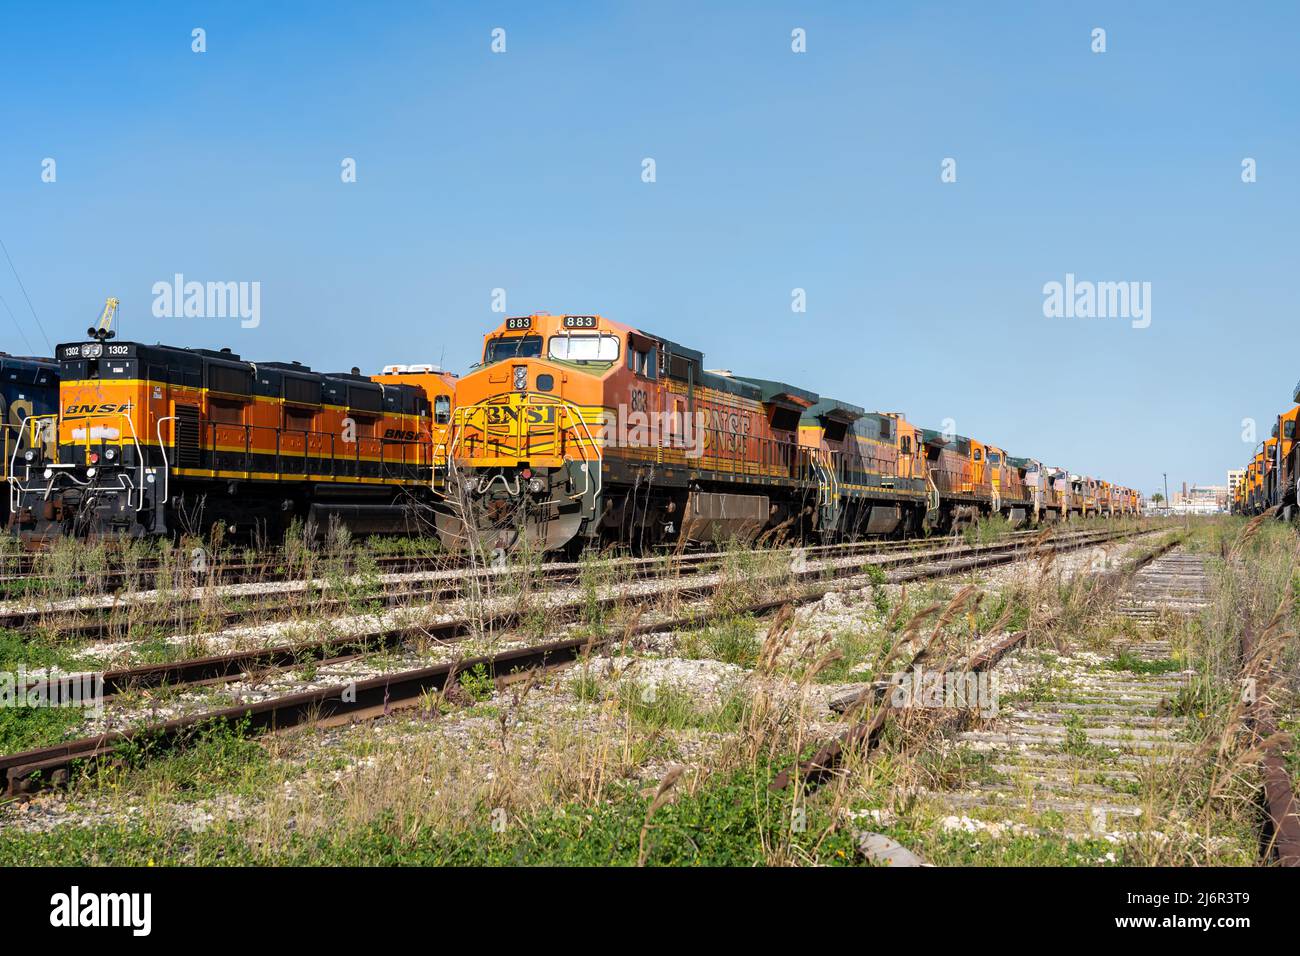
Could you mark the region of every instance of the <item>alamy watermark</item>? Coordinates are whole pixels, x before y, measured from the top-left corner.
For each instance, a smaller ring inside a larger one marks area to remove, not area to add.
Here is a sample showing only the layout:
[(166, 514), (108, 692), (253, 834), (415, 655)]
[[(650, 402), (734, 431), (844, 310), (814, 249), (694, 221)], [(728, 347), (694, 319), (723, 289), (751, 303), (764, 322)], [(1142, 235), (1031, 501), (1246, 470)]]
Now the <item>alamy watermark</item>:
[(1074, 273), (1067, 273), (1064, 283), (1053, 280), (1044, 284), (1042, 291), (1044, 296), (1043, 315), (1049, 318), (1107, 318), (1130, 319), (1133, 329), (1145, 329), (1151, 324), (1151, 283), (1132, 281), (1102, 281), (1076, 280)]
[(994, 717), (998, 712), (998, 676), (989, 670), (969, 671), (949, 671), (927, 670), (917, 665), (910, 670), (894, 674), (891, 679), (890, 705), (895, 708), (976, 709), (982, 717)]
[(50, 898), (50, 926), (57, 928), (129, 928), (135, 937), (149, 936), (151, 932), (152, 893), (146, 892), (83, 892), (78, 885), (71, 885), (69, 892), (53, 894)]
[(73, 673), (50, 676), (43, 673), (38, 677), (31, 677), (21, 664), (17, 670), (0, 672), (0, 708), (82, 708), (101, 716), (104, 706), (104, 684), (102, 672)]
[(241, 328), (257, 328), (260, 324), (261, 281), (244, 281), (210, 282), (186, 281), (182, 273), (176, 273), (171, 282), (161, 281), (154, 283), (151, 290), (154, 297), (151, 313), (158, 318), (240, 318)]
[(710, 428), (708, 418), (704, 412), (634, 410), (621, 403), (616, 410), (606, 409), (603, 413), (600, 438), (605, 447), (640, 448), (668, 448), (685, 450), (685, 458), (701, 458), (709, 448), (742, 441), (748, 434), (748, 417), (743, 415), (725, 416), (714, 423), (718, 428)]

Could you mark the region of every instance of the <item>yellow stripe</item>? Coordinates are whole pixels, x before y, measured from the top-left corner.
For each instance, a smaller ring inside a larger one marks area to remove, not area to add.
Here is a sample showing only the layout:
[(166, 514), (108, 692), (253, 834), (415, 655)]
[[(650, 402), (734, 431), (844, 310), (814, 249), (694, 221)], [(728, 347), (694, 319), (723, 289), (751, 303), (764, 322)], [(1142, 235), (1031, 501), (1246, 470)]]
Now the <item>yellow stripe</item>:
[(222, 478), (247, 480), (252, 479), (270, 481), (306, 481), (392, 485), (401, 485), (424, 484), (423, 479), (382, 478), (341, 476), (288, 474), (183, 468), (178, 467), (171, 470), (173, 474), (184, 476)]
[[(216, 390), (205, 387), (183, 386), (150, 380), (128, 379), (92, 379), (88, 380), (65, 380), (60, 383), (60, 390), (65, 386), (77, 386), (102, 391), (106, 386), (135, 388), (156, 387), (166, 389), (171, 393), (170, 398), (175, 401), (175, 393), (203, 395), (229, 396), (240, 400), (292, 406), (349, 411), (349, 406), (330, 404), (301, 403), (273, 396), (247, 395)], [(363, 414), (392, 418), (428, 419), (428, 417), (410, 413), (389, 412), (381, 409), (377, 412), (358, 410)], [(168, 399), (149, 397), (146, 401), (164, 401)], [(91, 415), (77, 418), (107, 416)], [(74, 420), (66, 415), (64, 420)]]

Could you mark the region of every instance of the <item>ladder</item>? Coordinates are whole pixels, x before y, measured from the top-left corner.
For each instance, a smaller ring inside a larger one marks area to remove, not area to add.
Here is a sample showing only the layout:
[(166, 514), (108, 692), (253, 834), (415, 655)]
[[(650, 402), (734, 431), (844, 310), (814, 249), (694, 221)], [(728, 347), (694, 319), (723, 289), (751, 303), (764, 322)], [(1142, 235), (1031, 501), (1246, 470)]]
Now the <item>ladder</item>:
[(814, 472), (818, 481), (818, 500), (820, 516), (819, 524), (823, 531), (834, 528), (838, 520), (839, 510), (840, 484), (836, 471), (833, 453), (815, 448), (811, 459)]

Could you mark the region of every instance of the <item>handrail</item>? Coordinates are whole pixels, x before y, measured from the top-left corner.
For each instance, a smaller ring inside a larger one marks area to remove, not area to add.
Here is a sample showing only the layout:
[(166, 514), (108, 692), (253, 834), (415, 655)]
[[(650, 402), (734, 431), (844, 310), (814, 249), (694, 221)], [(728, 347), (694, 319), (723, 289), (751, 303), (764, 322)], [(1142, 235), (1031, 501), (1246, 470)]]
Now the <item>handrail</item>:
[[(170, 465), (168, 460), (166, 447), (163, 441), (161, 430), (163, 421), (179, 421), (178, 416), (173, 415), (159, 418), (156, 424), (160, 452), (163, 460), (163, 495), (158, 504), (166, 504), (169, 499), (169, 487)], [(173, 427), (172, 434), (172, 444), (175, 445), (176, 433)]]
[[(18, 510), (19, 494), (16, 473), (16, 458), (21, 442), (16, 442), (10, 458), (10, 463), (6, 479), (10, 487), (10, 510), (12, 515)], [(32, 416), (20, 416), (19, 430), (25, 430)]]
[[(118, 414), (121, 417), (125, 417), (130, 428), (132, 440), (137, 452), (139, 474), (141, 479), (139, 485), (139, 503), (135, 510), (139, 512), (144, 509), (145, 483), (144, 479), (145, 469), (145, 456), (134, 427), (134, 423), (130, 416)], [(119, 448), (122, 446), (119, 438)], [(87, 435), (91, 429), (87, 428)]]

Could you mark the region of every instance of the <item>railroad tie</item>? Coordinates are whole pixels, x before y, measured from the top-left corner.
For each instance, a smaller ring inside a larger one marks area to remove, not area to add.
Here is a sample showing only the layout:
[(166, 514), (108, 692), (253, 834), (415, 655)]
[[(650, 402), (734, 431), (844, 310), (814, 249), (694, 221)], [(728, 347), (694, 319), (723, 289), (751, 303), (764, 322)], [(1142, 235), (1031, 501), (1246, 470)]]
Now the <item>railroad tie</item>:
[(1116, 614), (1135, 621), (1141, 636), (1117, 636), (1097, 652), (1069, 647), (1061, 653), (1019, 648), (998, 666), (1000, 709), (996, 716), (959, 735), (947, 745), (971, 758), (962, 762), (975, 768), (956, 789), (924, 789), (920, 795), (932, 805), (943, 829), (975, 832), (986, 829), (1002, 832), (1009, 819), (1017, 832), (1052, 833), (1078, 839), (1098, 837), (1117, 843), (1143, 832), (1163, 830), (1170, 821), (1150, 819), (1142, 794), (1145, 780), (1166, 770), (1193, 750), (1192, 721), (1179, 703), (1193, 673), (1176, 665), (1170, 643), (1150, 633), (1148, 627), (1164, 614), (1192, 616), (1208, 603), (1209, 583), (1201, 557), (1176, 549), (1157, 558), (1135, 575), (1116, 601)]

